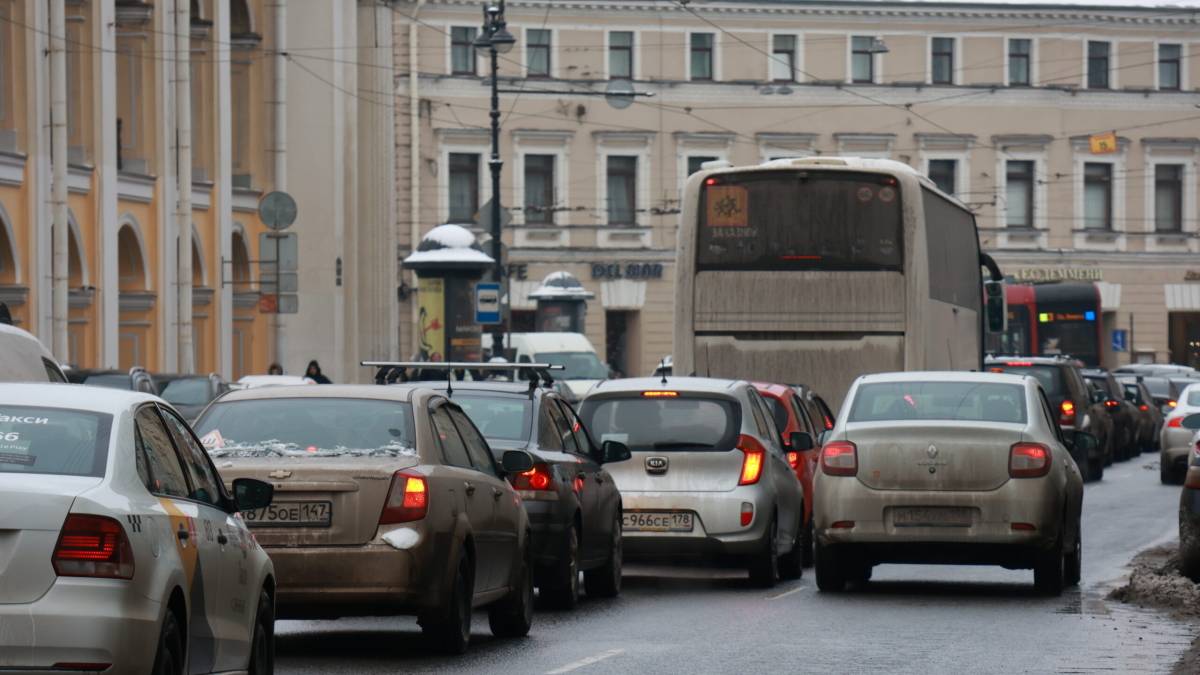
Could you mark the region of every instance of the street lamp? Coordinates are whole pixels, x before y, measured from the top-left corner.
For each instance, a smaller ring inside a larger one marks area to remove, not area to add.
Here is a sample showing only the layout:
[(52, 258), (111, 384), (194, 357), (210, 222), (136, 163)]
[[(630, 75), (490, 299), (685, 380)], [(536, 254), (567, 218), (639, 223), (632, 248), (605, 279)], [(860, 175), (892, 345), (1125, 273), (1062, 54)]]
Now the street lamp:
[[(498, 55), (510, 52), (516, 41), (513, 35), (507, 31), (504, 15), (505, 0), (499, 0), (498, 5), (484, 4), (484, 21), (479, 35), (472, 44), (480, 52), (486, 50), (490, 57), (491, 101), (491, 129), (492, 151), (489, 166), (492, 182), (491, 219), (492, 256), (495, 264), (494, 274), (495, 282), (502, 285), (504, 275), (501, 246), (501, 190), (500, 179), (503, 163), (499, 156), (500, 116), (498, 94)], [(502, 316), (493, 335), (492, 356), (503, 355), (505, 325)]]

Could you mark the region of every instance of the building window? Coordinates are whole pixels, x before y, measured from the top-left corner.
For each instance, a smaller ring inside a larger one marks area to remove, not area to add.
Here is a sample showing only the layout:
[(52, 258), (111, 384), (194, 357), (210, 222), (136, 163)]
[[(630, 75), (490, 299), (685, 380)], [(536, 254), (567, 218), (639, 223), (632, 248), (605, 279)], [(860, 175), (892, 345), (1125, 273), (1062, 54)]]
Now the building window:
[(1155, 229), (1159, 232), (1181, 232), (1182, 225), (1183, 166), (1179, 165), (1170, 165), (1160, 164), (1155, 166), (1155, 198), (1154, 205)]
[(608, 156), (607, 161), (607, 207), (609, 224), (631, 225), (635, 224), (636, 187), (637, 183), (637, 157), (629, 156)]
[(1089, 41), (1087, 45), (1088, 53), (1087, 66), (1088, 88), (1095, 89), (1109, 89), (1109, 77), (1110, 43), (1104, 42)]
[(633, 32), (623, 31), (609, 32), (609, 73), (610, 79), (633, 79)]
[(525, 197), (524, 214), (526, 223), (553, 223), (555, 155), (524, 155), (524, 187)]
[(699, 156), (689, 156), (687, 159), (687, 175), (689, 176), (701, 170), (704, 163), (717, 160), (717, 157)]
[(778, 82), (795, 82), (796, 62), (796, 35), (774, 35), (772, 42), (771, 80)]
[(851, 58), (852, 82), (870, 83), (874, 82), (874, 57), (871, 51), (874, 38), (869, 36), (853, 36), (851, 45), (852, 51)]
[(1028, 39), (1012, 39), (1008, 41), (1009, 47), (1008, 65), (1009, 81), (1010, 86), (1027, 86), (1032, 84), (1031, 71), (1031, 50), (1032, 41)]
[(250, 117), (250, 64), (243, 61), (233, 61), (230, 70), (231, 86), (232, 159), (232, 168), (243, 170), (235, 172), (241, 174), (249, 170), (249, 158), (246, 151), (249, 149), (251, 124)]
[(690, 37), (690, 80), (713, 80), (713, 56), (714, 34), (708, 33), (693, 33)]
[(956, 190), (956, 180), (957, 160), (951, 159), (932, 159), (929, 161), (928, 176), (942, 192), (953, 195)]
[(476, 34), (476, 29), (472, 27), (451, 27), (451, 64), (452, 74), (459, 75), (469, 75), (473, 76), (477, 74), (475, 49), (473, 45)]
[(527, 59), (527, 77), (549, 78), (551, 71), (551, 29), (529, 29), (526, 31), (527, 41), (526, 51)]
[(1008, 227), (1027, 228), (1034, 228), (1034, 162), (1022, 160), (1008, 160), (1006, 166), (1006, 223)]
[(954, 46), (955, 40), (951, 38), (944, 38), (934, 37), (932, 41), (931, 68), (931, 80), (933, 84), (953, 84), (954, 70)]
[(1091, 230), (1112, 230), (1112, 165), (1107, 163), (1084, 163), (1084, 228)]
[(449, 221), (456, 223), (472, 222), (473, 217), (479, 211), (479, 175), (480, 155), (472, 153), (449, 153)]
[(1159, 73), (1159, 88), (1166, 90), (1179, 90), (1181, 86), (1181, 56), (1182, 50), (1181, 45), (1174, 44), (1170, 45), (1165, 44), (1158, 47)]

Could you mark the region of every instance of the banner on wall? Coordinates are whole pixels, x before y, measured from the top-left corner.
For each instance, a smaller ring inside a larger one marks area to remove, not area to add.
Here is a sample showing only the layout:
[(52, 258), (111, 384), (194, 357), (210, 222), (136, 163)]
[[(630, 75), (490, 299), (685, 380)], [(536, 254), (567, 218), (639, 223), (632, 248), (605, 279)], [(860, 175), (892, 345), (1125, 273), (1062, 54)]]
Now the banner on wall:
[(445, 280), (440, 278), (419, 278), (418, 286), (419, 314), (418, 318), (419, 336), (419, 356), (422, 361), (445, 361)]

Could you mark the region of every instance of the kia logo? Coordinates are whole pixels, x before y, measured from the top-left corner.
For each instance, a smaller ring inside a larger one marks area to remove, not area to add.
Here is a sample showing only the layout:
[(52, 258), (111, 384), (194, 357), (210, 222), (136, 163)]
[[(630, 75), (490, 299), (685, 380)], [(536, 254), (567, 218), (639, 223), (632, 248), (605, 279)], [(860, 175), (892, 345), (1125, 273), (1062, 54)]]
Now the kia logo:
[(645, 464), (647, 472), (652, 473), (666, 473), (668, 466), (668, 458), (664, 457), (647, 457), (645, 460)]

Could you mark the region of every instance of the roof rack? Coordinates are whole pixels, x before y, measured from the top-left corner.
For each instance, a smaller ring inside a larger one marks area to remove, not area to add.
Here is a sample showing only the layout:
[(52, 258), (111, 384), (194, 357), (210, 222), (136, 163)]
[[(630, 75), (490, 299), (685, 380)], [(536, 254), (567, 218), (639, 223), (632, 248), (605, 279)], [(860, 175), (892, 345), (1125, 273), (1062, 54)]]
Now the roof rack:
[(445, 370), (447, 374), (447, 393), (452, 396), (453, 392), (451, 374), (453, 370), (506, 371), (510, 374), (510, 382), (517, 371), (528, 371), (531, 395), (537, 389), (540, 380), (548, 386), (555, 382), (548, 371), (563, 371), (566, 366), (543, 363), (500, 363), (454, 362), (390, 361), (363, 361), (359, 364), (365, 367), (377, 367), (376, 384), (383, 385), (409, 381), (407, 369), (416, 369)]

